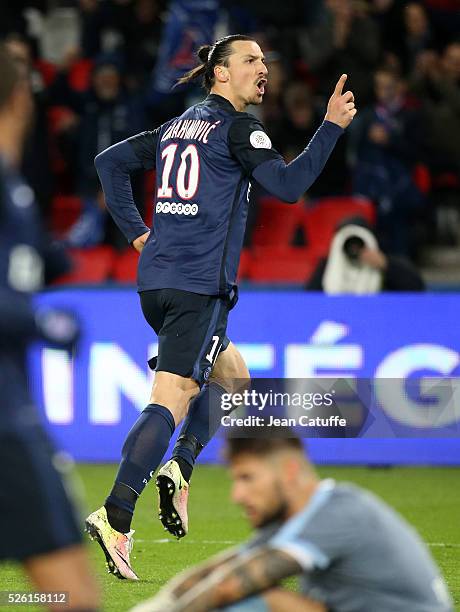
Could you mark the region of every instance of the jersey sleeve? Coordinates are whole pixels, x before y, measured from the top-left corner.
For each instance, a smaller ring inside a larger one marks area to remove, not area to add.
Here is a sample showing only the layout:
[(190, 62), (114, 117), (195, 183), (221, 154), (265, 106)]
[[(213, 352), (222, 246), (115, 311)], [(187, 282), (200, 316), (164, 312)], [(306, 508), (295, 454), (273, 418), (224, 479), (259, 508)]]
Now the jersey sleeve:
[(145, 131), (127, 139), (127, 141), (134, 150), (137, 157), (142, 163), (144, 169), (149, 170), (153, 169), (155, 167), (156, 159), (156, 151), (161, 128), (157, 128), (152, 131)]
[(133, 197), (130, 176), (132, 172), (145, 168), (144, 162), (136, 153), (134, 149), (125, 139), (98, 154), (95, 159), (95, 165), (104, 192), (107, 208), (115, 222), (130, 244), (138, 237), (149, 231), (137, 209)]
[(296, 560), (305, 572), (325, 569), (349, 551), (355, 546), (359, 536), (354, 518), (356, 509), (351, 506), (349, 500), (340, 496), (335, 497), (334, 492), (335, 483), (331, 482), (330, 487), (326, 486), (306, 509), (286, 522), (267, 543), (269, 547), (284, 551)]
[(249, 176), (257, 166), (269, 160), (278, 159), (282, 160), (282, 156), (274, 149), (262, 123), (255, 118), (249, 115), (244, 115), (234, 120), (229, 130), (228, 137), (228, 142), (230, 151)]

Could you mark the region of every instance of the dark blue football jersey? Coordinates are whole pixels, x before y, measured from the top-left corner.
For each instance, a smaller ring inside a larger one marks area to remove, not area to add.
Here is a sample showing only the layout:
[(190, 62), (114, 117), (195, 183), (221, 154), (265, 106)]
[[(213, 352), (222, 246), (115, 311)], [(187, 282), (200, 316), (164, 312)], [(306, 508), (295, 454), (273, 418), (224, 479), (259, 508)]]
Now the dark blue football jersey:
[(14, 422), (26, 405), (31, 403), (28, 391), (25, 364), (25, 351), (28, 339), (35, 334), (34, 314), (30, 300), (30, 294), (42, 287), (44, 275), (44, 264), (42, 254), (42, 238), (34, 195), (31, 189), (15, 171), (7, 166), (0, 158), (0, 359), (0, 387), (2, 391), (2, 406), (0, 410), (0, 430), (8, 422)]
[(138, 270), (138, 291), (170, 288), (210, 295), (228, 295), (234, 290), (248, 211), (250, 182), (253, 177), (268, 191), (286, 201), (295, 202), (317, 178), (343, 130), (337, 125), (325, 120), (303, 153), (287, 165), (280, 154), (274, 149), (262, 123), (250, 114), (236, 111), (232, 104), (222, 96), (211, 94), (203, 101), (151, 132), (144, 132), (111, 147), (97, 156), (95, 162), (104, 191), (108, 209), (130, 243), (148, 230), (135, 207), (130, 186), (130, 173), (141, 168), (156, 169), (153, 228), (141, 253)]
[[(141, 254), (138, 273), (139, 291), (168, 287), (206, 294), (228, 294), (235, 284), (240, 253), (242, 247), (248, 209), (250, 177), (251, 170), (264, 161), (280, 156), (271, 146), (262, 125), (250, 114), (237, 112), (228, 100), (216, 95), (210, 95), (206, 100), (190, 108), (181, 116), (163, 125), (158, 131), (141, 134), (128, 140), (138, 156), (146, 162), (144, 168), (156, 167), (157, 174), (154, 198), (154, 219), (152, 232)], [(242, 134), (257, 133), (262, 140), (257, 147), (242, 146)]]
[(42, 288), (44, 281), (68, 270), (68, 260), (62, 250), (53, 246), (43, 229), (33, 191), (13, 167), (6, 164), (0, 156), (0, 387), (2, 395), (0, 410), (0, 430), (20, 428), (38, 420), (29, 394), (26, 367), (26, 351), (28, 343), (33, 339), (45, 337), (32, 303), (32, 294)]

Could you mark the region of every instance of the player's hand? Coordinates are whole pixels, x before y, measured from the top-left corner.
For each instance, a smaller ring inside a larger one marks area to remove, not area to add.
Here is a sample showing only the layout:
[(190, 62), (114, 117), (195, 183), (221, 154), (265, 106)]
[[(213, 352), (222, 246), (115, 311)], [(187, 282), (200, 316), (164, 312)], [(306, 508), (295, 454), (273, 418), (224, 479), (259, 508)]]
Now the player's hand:
[(150, 233), (150, 231), (148, 231), (134, 240), (132, 244), (134, 248), (139, 252), (140, 254), (147, 240)]
[(375, 269), (383, 271), (387, 268), (388, 262), (386, 256), (378, 249), (372, 249), (365, 246), (361, 251), (359, 256), (359, 260), (361, 264), (366, 265)]
[(352, 92), (348, 91), (343, 94), (343, 88), (347, 79), (347, 75), (343, 74), (338, 81), (332, 95), (329, 100), (325, 119), (334, 123), (345, 129), (351, 122), (356, 114), (357, 110), (354, 104), (354, 96)]

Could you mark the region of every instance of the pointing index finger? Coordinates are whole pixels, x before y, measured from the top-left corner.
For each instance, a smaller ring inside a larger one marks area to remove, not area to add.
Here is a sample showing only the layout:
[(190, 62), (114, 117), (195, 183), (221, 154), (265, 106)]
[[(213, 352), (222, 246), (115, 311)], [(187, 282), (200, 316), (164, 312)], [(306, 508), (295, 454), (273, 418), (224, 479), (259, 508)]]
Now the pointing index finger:
[(342, 95), (343, 88), (347, 79), (347, 74), (342, 74), (337, 83), (335, 87), (334, 94), (338, 96)]

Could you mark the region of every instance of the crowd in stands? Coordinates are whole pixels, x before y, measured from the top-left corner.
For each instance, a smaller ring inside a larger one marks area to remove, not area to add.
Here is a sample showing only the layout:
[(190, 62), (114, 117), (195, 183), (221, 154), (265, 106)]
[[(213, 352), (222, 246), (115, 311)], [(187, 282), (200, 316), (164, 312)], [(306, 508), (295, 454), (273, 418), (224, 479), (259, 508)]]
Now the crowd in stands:
[[(263, 0), (213, 0), (217, 13), (215, 37), (237, 32), (252, 34), (265, 50), (269, 71), (267, 91), (263, 105), (253, 110), (263, 121), (274, 145), (288, 162), (303, 150), (324, 116), (326, 102), (339, 75), (345, 72), (350, 76), (346, 87), (354, 90), (358, 115), (338, 144), (323, 174), (298, 205), (297, 220), (285, 241), (287, 250), (298, 247), (307, 255), (315, 209), (324, 203), (360, 201), (372, 206), (378, 243), (387, 254), (417, 259), (423, 246), (430, 243), (456, 245), (460, 222), (460, 0), (291, 0), (285, 3)], [(199, 89), (175, 89), (169, 96), (155, 93), (159, 53), (173, 5), (187, 4), (186, 0), (28, 0), (0, 4), (0, 36), (12, 52), (29, 64), (36, 109), (35, 119), (23, 165), (24, 173), (34, 189), (49, 228), (71, 248), (90, 249), (104, 244), (121, 251), (127, 248), (123, 237), (108, 218), (93, 161), (96, 154), (113, 143), (145, 129), (152, 129), (204, 95)], [(288, 223), (286, 214), (255, 185), (245, 245), (257, 260), (264, 206), (271, 206), (277, 224)], [(132, 180), (137, 205), (148, 222), (152, 221), (153, 176), (140, 175)], [(192, 62), (192, 45), (184, 44), (172, 60), (182, 65)], [(302, 274), (313, 270), (320, 254), (316, 252)], [(201, 0), (188, 0), (189, 5), (202, 4)]]

